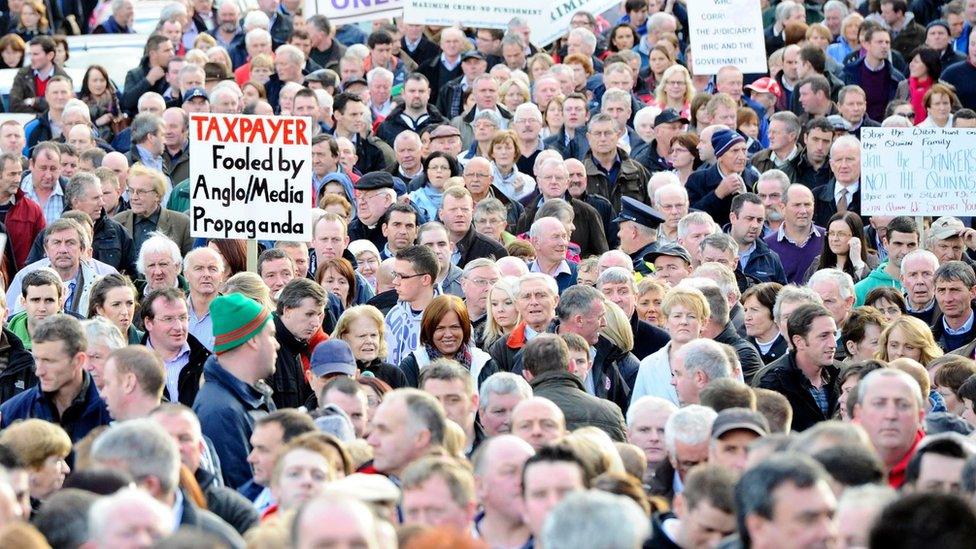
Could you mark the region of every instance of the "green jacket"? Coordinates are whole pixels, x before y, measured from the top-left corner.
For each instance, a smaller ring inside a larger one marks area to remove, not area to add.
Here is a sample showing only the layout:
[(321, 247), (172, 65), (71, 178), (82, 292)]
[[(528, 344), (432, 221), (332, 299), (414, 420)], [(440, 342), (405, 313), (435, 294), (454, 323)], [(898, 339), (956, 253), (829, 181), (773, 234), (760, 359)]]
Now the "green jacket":
[(25, 349), (30, 350), (32, 349), (32, 344), (27, 324), (27, 311), (22, 311), (12, 316), (8, 323), (7, 328), (16, 335), (23, 343)]
[(885, 261), (869, 273), (869, 275), (855, 285), (855, 291), (856, 299), (855, 306), (863, 306), (867, 295), (872, 289), (880, 287), (891, 286), (902, 292), (903, 288), (900, 281), (891, 277), (885, 270), (889, 262)]
[(190, 183), (189, 179), (185, 179), (176, 185), (173, 189), (165, 206), (166, 209), (186, 213), (190, 210)]

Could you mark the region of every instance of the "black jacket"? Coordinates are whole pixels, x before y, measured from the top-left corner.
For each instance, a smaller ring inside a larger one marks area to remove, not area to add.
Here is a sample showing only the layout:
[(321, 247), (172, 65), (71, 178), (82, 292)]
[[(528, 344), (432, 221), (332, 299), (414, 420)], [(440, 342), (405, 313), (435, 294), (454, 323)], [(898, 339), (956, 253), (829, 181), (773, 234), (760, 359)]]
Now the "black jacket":
[(395, 306), (398, 301), (398, 295), (395, 290), (391, 289), (380, 293), (376, 295), (367, 301), (367, 304), (375, 307), (381, 311), (384, 316)]
[[(632, 384), (636, 376), (640, 364), (634, 355), (617, 347), (608, 339), (601, 335), (595, 347), (596, 353), (590, 375), (594, 382), (595, 396), (614, 402), (625, 415), (629, 404)], [(625, 372), (634, 374), (630, 383), (627, 382)]]
[(664, 498), (669, 504), (674, 496), (674, 478), (677, 473), (671, 464), (670, 459), (664, 459), (653, 471), (648, 483), (649, 486), (648, 493), (653, 496), (658, 496)]
[(615, 249), (619, 246), (618, 225), (614, 220), (616, 216), (613, 206), (607, 198), (596, 194), (593, 194), (584, 189), (581, 195), (576, 198), (585, 202), (597, 210), (603, 223), (605, 235), (610, 249)]
[(402, 370), (385, 362), (378, 357), (369, 363), (357, 361), (357, 366), (361, 374), (369, 374), (387, 383), (394, 389), (402, 388), (409, 386), (407, 378)]
[[(180, 371), (178, 380), (179, 402), (187, 406), (192, 406), (200, 387), (200, 382), (205, 362), (213, 354), (191, 334), (187, 334), (187, 342), (190, 348), (189, 360), (186, 366)], [(147, 331), (142, 338), (142, 344), (145, 346), (150, 336)], [(164, 395), (167, 400), (173, 400), (164, 386)]]
[[(634, 337), (634, 349), (631, 351), (637, 360), (641, 360), (657, 351), (670, 341), (670, 337), (666, 331), (638, 318), (636, 310), (631, 316), (630, 322)], [(632, 378), (629, 384), (632, 386), (634, 380)]]
[(219, 539), (228, 547), (235, 549), (243, 549), (245, 545), (241, 535), (214, 513), (198, 508), (184, 493), (182, 514), (180, 520), (180, 527), (186, 527), (197, 528)]
[(730, 320), (718, 335), (714, 338), (714, 341), (732, 346), (735, 350), (740, 362), (743, 375), (746, 383), (751, 383), (754, 376), (763, 366), (764, 364), (758, 351), (746, 340), (740, 337)]
[(559, 152), (562, 157), (566, 159), (573, 158), (580, 160), (589, 152), (589, 143), (586, 137), (585, 128), (579, 128), (574, 132), (574, 136), (567, 143), (565, 134), (565, 130), (561, 130), (556, 134), (549, 137), (544, 140), (544, 146), (549, 149)]
[(836, 382), (841, 364), (836, 362), (823, 370), (826, 375), (825, 386), (828, 398), (828, 409), (826, 414), (822, 411), (808, 389), (809, 381), (796, 364), (796, 351), (791, 351), (764, 368), (753, 381), (753, 386), (773, 390), (782, 394), (787, 398), (793, 410), (792, 431), (802, 431), (818, 423), (832, 418), (837, 409), (838, 392)]
[(275, 336), (280, 346), (277, 355), (274, 372), (265, 381), (273, 390), (272, 399), (278, 409), (289, 408), (297, 408), (302, 406), (312, 392), (305, 378), (301, 355), (307, 351), (308, 342), (297, 339), (284, 325), (278, 314), (273, 314), (276, 331)]
[(258, 524), (260, 518), (253, 504), (246, 498), (236, 491), (217, 484), (215, 476), (202, 468), (198, 468), (194, 475), (197, 482), (206, 497), (208, 510), (225, 522), (242, 535), (249, 529)]
[[(407, 382), (406, 387), (419, 387), (420, 372), (415, 354), (411, 352), (404, 357), (400, 364), (399, 369), (405, 376)], [(489, 359), (482, 368), (476, 381), (476, 386), (480, 387), (484, 380), (499, 371), (497, 363), (493, 359)]]
[[(567, 191), (563, 199), (569, 202), (574, 212), (574, 230), (569, 240), (581, 247), (581, 257), (598, 256), (609, 250), (602, 221), (598, 212), (590, 205), (571, 196)], [(540, 206), (541, 193), (537, 189), (526, 201), (526, 205), (516, 227), (516, 233), (528, 232), (536, 216), (536, 212)]]
[[(721, 226), (728, 224), (733, 195), (720, 198), (714, 193), (723, 179), (717, 164), (710, 167), (697, 170), (690, 175), (686, 183), (691, 208), (704, 211), (712, 216), (713, 220)], [(741, 176), (747, 189), (752, 189), (758, 179), (759, 173), (748, 164)]]
[(505, 248), (499, 243), (490, 238), (476, 232), (473, 225), (462, 239), (457, 242), (456, 247), (460, 257), (456, 267), (463, 269), (470, 261), (478, 258), (489, 257), (496, 259), (507, 256), (508, 254)]
[(426, 76), (429, 82), (431, 93), (429, 101), (436, 104), (441, 90), (445, 87), (449, 81), (462, 75), (461, 62), (452, 70), (447, 70), (441, 62), (440, 54), (424, 62), (418, 61), (418, 72)]
[(786, 340), (781, 333), (774, 341), (768, 352), (763, 354), (755, 338), (751, 336), (747, 337), (747, 341), (754, 346), (760, 352), (760, 356), (764, 364), (768, 365), (781, 357), (788, 352), (789, 348)]
[(18, 394), (37, 385), (38, 381), (34, 371), (34, 360), (32, 354), (25, 349), (20, 339), (12, 332), (4, 327), (0, 336), (0, 364), (2, 368), (0, 372), (0, 403), (4, 402)]
[(137, 112), (138, 101), (141, 96), (148, 92), (155, 92), (162, 95), (168, 87), (165, 77), (162, 77), (153, 84), (151, 84), (146, 80), (146, 76), (150, 70), (148, 57), (143, 57), (138, 66), (127, 72), (124, 85), (124, 91), (120, 99), (120, 107), (133, 118)]
[(382, 251), (387, 243), (387, 239), (383, 236), (381, 227), (382, 223), (378, 222), (373, 228), (368, 227), (361, 219), (357, 217), (350, 222), (348, 226), (347, 233), (351, 242), (356, 240), (367, 239), (376, 246), (378, 250)]
[[(137, 255), (133, 247), (133, 240), (123, 226), (108, 215), (103, 208), (101, 217), (95, 222), (93, 243), (92, 250), (94, 259), (111, 266), (120, 272), (129, 275), (132, 279), (138, 276), (135, 264)], [(46, 257), (43, 243), (44, 232), (38, 234), (33, 243), (26, 264), (32, 263)]]
[(411, 52), (408, 48), (405, 37), (401, 37), (401, 51), (412, 59), (416, 64), (421, 65), (440, 55), (441, 51), (440, 47), (434, 42), (429, 39), (426, 35), (422, 35), (415, 50)]
[(396, 137), (402, 132), (409, 130), (420, 134), (422, 130), (428, 126), (447, 123), (448, 121), (433, 104), (429, 104), (427, 108), (427, 114), (416, 120), (414, 120), (412, 125), (407, 123), (402, 115), (404, 115), (405, 107), (403, 103), (398, 103), (380, 124), (376, 131), (376, 137), (392, 146)]
[(571, 431), (580, 427), (595, 426), (607, 433), (615, 441), (626, 442), (626, 431), (624, 419), (619, 406), (607, 400), (590, 395), (583, 390), (582, 383), (575, 375), (567, 371), (549, 371), (534, 377), (530, 383), (534, 396), (548, 398), (562, 410), (565, 416), (567, 429)]
[[(815, 205), (814, 214), (814, 223), (822, 227), (826, 227), (831, 216), (837, 212), (837, 204), (835, 200), (836, 182), (832, 178), (829, 183), (814, 190)], [(861, 187), (854, 194), (852, 199), (847, 206), (847, 210), (861, 215)], [(869, 224), (870, 216), (861, 216), (865, 227)]]
[(620, 210), (621, 196), (627, 196), (646, 204), (650, 204), (650, 199), (647, 189), (647, 183), (650, 177), (649, 172), (641, 165), (629, 157), (626, 152), (618, 148), (618, 153), (621, 164), (615, 185), (611, 185), (607, 176), (592, 158), (592, 150), (586, 153), (582, 161), (586, 169), (587, 181), (587, 192), (609, 199), (616, 212)]

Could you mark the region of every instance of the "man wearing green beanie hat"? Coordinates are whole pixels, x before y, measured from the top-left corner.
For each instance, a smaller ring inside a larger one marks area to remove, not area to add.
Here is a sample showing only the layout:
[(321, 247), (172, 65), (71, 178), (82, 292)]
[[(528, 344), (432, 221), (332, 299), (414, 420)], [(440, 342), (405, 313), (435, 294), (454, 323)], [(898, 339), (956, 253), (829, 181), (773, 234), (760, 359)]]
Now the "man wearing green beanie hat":
[(252, 478), (252, 472), (246, 460), (251, 450), (250, 440), (256, 417), (276, 409), (271, 397), (272, 391), (263, 380), (274, 372), (278, 346), (270, 311), (255, 301), (239, 293), (216, 297), (210, 305), (214, 336), (214, 353), (204, 365), (204, 383), (197, 395), (192, 408), (200, 420), (203, 433), (212, 440), (222, 465), (225, 484), (236, 489)]

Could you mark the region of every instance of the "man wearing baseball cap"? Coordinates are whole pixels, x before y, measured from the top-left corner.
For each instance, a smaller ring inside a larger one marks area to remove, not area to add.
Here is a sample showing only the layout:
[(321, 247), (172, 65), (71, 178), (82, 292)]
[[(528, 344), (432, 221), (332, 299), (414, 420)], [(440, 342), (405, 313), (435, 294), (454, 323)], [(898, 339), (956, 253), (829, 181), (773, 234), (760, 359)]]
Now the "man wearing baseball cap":
[(197, 395), (192, 408), (200, 419), (203, 434), (212, 440), (222, 465), (225, 484), (236, 489), (251, 479), (252, 472), (246, 460), (251, 449), (250, 440), (256, 417), (276, 409), (271, 397), (271, 390), (263, 380), (274, 372), (278, 346), (275, 336), (275, 327), (268, 309), (242, 294), (234, 293), (215, 298), (210, 306), (214, 335), (214, 353), (204, 365), (204, 383)]
[(926, 236), (926, 248), (937, 256), (940, 266), (948, 261), (959, 260), (964, 261), (971, 267), (976, 268), (976, 263), (969, 256), (967, 252), (976, 248), (976, 230), (966, 227), (960, 219), (950, 216), (943, 216), (933, 222)]
[(706, 170), (694, 171), (686, 182), (691, 208), (708, 212), (719, 226), (723, 226), (729, 222), (729, 214), (733, 197), (754, 187), (759, 175), (755, 168), (747, 167), (747, 148), (744, 138), (738, 132), (726, 128), (715, 131), (712, 135), (711, 143), (717, 163)]
[(654, 118), (654, 131), (655, 138), (645, 146), (638, 146), (631, 156), (652, 172), (667, 171), (673, 169), (668, 159), (671, 147), (671, 140), (684, 130), (689, 121), (673, 108), (667, 108)]
[(744, 408), (729, 408), (719, 412), (712, 424), (708, 463), (726, 468), (736, 474), (741, 474), (745, 469), (748, 456), (748, 447), (754, 440), (766, 436), (769, 431), (768, 421), (758, 412)]
[(357, 365), (350, 346), (343, 340), (336, 338), (320, 343), (315, 348), (311, 356), (309, 369), (304, 373), (313, 393), (306, 401), (304, 406), (308, 410), (314, 410), (318, 408), (319, 402), (318, 398), (326, 385), (335, 378), (343, 376), (353, 378), (357, 375)]

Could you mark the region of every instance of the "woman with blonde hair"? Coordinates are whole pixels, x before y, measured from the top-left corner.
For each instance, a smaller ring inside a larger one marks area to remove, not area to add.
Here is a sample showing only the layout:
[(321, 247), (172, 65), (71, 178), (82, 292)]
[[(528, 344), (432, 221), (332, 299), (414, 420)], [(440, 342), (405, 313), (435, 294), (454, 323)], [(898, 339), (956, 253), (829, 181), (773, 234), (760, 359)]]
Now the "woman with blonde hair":
[(646, 395), (661, 397), (679, 406), (678, 396), (671, 382), (671, 363), (679, 350), (689, 342), (700, 337), (703, 327), (709, 318), (711, 312), (705, 297), (699, 289), (684, 287), (676, 287), (667, 292), (662, 303), (662, 309), (665, 319), (665, 327), (671, 338), (667, 344), (656, 352), (644, 358), (641, 362), (631, 395), (631, 404)]
[(690, 119), (691, 111), (691, 102), (695, 92), (691, 77), (687, 69), (679, 64), (673, 64), (664, 71), (657, 83), (654, 94), (654, 105), (662, 109), (672, 108), (680, 113), (684, 117)]
[(639, 319), (647, 322), (662, 329), (665, 323), (665, 317), (661, 310), (661, 306), (663, 299), (669, 288), (667, 284), (652, 278), (648, 277), (641, 280), (637, 286), (636, 301), (635, 305), (637, 310)]
[(420, 372), (436, 359), (445, 358), (454, 360), (468, 370), (475, 382), (479, 385), (489, 376), (498, 371), (498, 366), (491, 356), (474, 345), (470, 318), (463, 300), (454, 295), (444, 294), (436, 297), (425, 307), (421, 320), (421, 328), (418, 347), (401, 361), (400, 369), (406, 376), (410, 386), (419, 387)]
[(71, 439), (62, 427), (57, 424), (39, 419), (28, 419), (11, 424), (0, 433), (0, 444), (12, 451), (27, 470), (29, 478), (30, 497), (35, 500), (43, 501), (61, 489), (66, 475), (71, 471), (66, 460), (72, 449)]
[(931, 329), (921, 320), (908, 315), (902, 315), (889, 324), (884, 330), (879, 338), (878, 351), (874, 358), (888, 362), (903, 357), (911, 358), (927, 368), (932, 360), (945, 354), (935, 341)]
[(606, 325), (601, 334), (611, 341), (617, 348), (627, 352), (633, 351), (634, 346), (634, 336), (632, 327), (630, 323), (630, 319), (619, 306), (608, 299), (604, 298), (604, 305)]
[(382, 380), (394, 389), (408, 386), (406, 377), (400, 369), (385, 362), (382, 357), (387, 357), (387, 352), (384, 328), (384, 315), (373, 305), (358, 305), (346, 309), (339, 318), (330, 337), (340, 339), (349, 344), (355, 358), (360, 375), (370, 375)]
[(521, 319), (515, 305), (518, 282), (517, 277), (502, 277), (491, 289), (488, 296), (486, 311), (486, 319), (482, 334), (481, 349), (489, 349), (498, 339), (508, 336)]
[(531, 98), (530, 91), (527, 85), (520, 80), (515, 78), (511, 78), (499, 86), (498, 97), (498, 102), (504, 106), (510, 112), (514, 112), (519, 105), (529, 102)]

